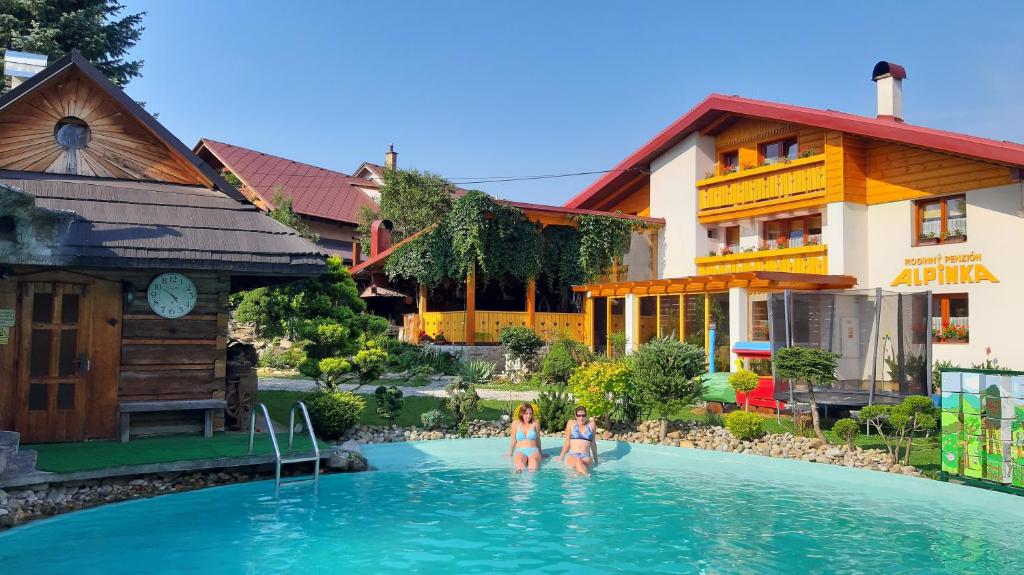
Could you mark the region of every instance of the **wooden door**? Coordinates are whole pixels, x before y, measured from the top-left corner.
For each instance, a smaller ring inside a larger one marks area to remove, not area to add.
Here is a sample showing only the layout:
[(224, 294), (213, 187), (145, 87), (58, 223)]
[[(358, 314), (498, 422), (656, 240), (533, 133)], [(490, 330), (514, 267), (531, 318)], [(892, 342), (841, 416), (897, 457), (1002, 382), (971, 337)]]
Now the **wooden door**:
[(110, 361), (98, 361), (105, 373), (97, 374), (93, 370), (95, 352), (106, 353), (112, 350), (97, 349), (94, 339), (94, 308), (104, 309), (110, 307), (102, 302), (97, 307), (93, 292), (97, 291), (92, 284), (51, 281), (25, 281), (21, 285), (20, 323), (16, 403), (18, 407), (16, 428), (22, 435), (22, 443), (77, 441), (96, 434), (88, 434), (88, 421), (98, 419), (89, 413), (93, 402), (104, 409), (101, 425), (103, 432), (112, 432), (115, 414), (104, 398), (110, 393), (96, 393), (97, 375), (101, 375), (105, 386), (113, 385), (116, 395), (116, 373), (109, 374)]

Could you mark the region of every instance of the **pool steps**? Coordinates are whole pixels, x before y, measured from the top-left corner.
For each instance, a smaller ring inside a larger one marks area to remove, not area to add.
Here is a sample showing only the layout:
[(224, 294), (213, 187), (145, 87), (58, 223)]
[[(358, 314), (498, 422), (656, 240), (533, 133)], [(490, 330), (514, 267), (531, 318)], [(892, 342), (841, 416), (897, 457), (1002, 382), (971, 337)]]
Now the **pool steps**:
[(268, 434), (272, 444), (275, 457), (275, 493), (279, 492), (282, 482), (281, 471), (283, 465), (297, 463), (314, 462), (314, 469), (312, 477), (308, 477), (289, 480), (289, 482), (302, 481), (312, 479), (314, 486), (314, 491), (318, 489), (320, 469), (320, 450), (306, 405), (301, 401), (297, 401), (290, 410), (288, 432), (288, 449), (292, 448), (294, 443), (295, 421), (296, 410), (301, 411), (305, 429), (309, 434), (313, 450), (312, 454), (296, 454), (292, 457), (288, 457), (291, 453), (283, 455), (274, 430), (274, 425), (270, 417), (268, 409), (264, 403), (258, 403), (257, 408), (251, 411), (249, 426), (249, 453), (252, 454), (254, 445), (256, 422), (258, 412), (262, 412)]

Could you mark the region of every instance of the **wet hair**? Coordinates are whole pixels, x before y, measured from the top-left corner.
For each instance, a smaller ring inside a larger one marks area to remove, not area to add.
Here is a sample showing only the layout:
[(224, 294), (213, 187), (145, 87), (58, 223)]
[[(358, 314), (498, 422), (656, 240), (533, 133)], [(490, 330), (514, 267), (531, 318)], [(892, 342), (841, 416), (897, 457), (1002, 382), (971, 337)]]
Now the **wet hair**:
[(533, 414), (533, 405), (529, 402), (523, 402), (520, 407), (518, 414), (518, 418), (521, 423), (525, 423), (523, 415), (525, 410), (529, 409), (531, 413), (535, 416), (537, 414)]
[(585, 415), (589, 413), (588, 412), (585, 406), (579, 405), (574, 409), (574, 418), (580, 410), (583, 410)]

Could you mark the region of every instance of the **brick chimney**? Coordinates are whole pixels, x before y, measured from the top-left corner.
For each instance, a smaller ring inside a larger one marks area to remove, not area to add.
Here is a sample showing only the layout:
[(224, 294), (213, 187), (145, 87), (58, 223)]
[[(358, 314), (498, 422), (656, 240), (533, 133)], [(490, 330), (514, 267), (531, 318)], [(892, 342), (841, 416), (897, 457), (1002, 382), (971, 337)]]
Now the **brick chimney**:
[(380, 253), (391, 247), (392, 237), (391, 232), (393, 225), (391, 221), (387, 220), (375, 220), (371, 225), (371, 249), (370, 258), (375, 257)]
[(385, 155), (385, 161), (384, 168), (391, 170), (395, 170), (397, 167), (397, 157), (398, 153), (394, 151), (394, 147), (392, 143), (388, 149)]
[(905, 69), (900, 65), (884, 61), (880, 61), (873, 67), (872, 78), (876, 84), (877, 98), (877, 118), (900, 122), (904, 122), (902, 90), (902, 80), (907, 77)]

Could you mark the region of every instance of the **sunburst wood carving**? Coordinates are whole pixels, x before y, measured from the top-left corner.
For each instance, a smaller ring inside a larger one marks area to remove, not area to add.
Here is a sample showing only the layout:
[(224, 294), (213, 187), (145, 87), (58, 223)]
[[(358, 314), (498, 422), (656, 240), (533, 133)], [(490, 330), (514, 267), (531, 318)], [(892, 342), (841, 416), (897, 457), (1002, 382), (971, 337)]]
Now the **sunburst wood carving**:
[[(203, 184), (203, 179), (192, 166), (188, 165), (172, 150), (162, 143), (97, 84), (76, 69), (72, 68), (33, 89), (0, 112), (0, 168), (5, 169), (155, 181)], [(68, 122), (88, 126), (84, 139), (79, 138), (69, 147), (58, 142), (57, 131), (59, 126)]]

